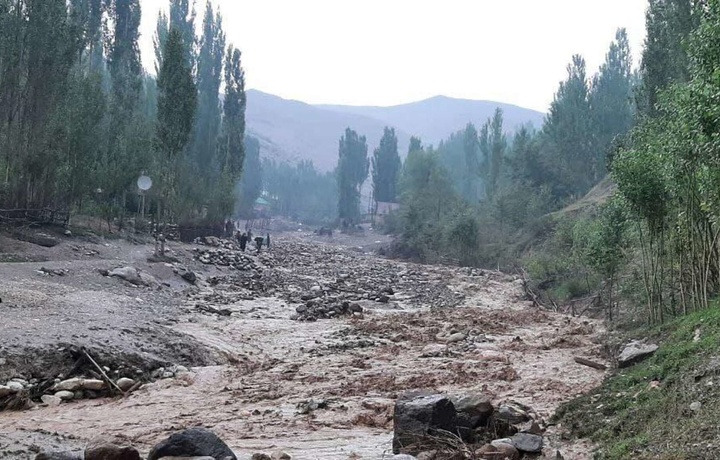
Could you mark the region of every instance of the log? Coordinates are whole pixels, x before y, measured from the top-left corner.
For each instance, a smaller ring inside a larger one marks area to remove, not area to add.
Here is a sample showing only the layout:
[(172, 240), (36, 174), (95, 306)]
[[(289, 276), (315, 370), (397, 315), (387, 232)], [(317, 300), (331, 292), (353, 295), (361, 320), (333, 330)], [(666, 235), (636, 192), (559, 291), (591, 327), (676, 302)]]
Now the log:
[(574, 361), (579, 364), (593, 368), (599, 370), (606, 370), (607, 368), (606, 366), (600, 363), (594, 362), (581, 357), (574, 357)]

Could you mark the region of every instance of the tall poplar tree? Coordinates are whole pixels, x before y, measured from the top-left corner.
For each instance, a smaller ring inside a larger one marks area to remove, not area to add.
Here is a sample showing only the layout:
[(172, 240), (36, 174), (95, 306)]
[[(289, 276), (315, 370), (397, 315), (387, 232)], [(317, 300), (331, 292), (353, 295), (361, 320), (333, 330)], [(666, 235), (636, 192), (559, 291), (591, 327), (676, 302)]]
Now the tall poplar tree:
[(338, 212), (339, 218), (348, 223), (354, 223), (360, 220), (360, 208), (361, 188), (368, 176), (369, 171), (368, 148), (365, 136), (360, 136), (353, 130), (348, 127), (339, 142), (339, 159), (337, 173), (339, 199), (338, 200)]
[(166, 208), (164, 217), (177, 217), (177, 184), (178, 164), (188, 141), (192, 128), (196, 109), (197, 95), (190, 68), (185, 58), (185, 49), (181, 32), (173, 27), (169, 33), (163, 52), (163, 60), (158, 79), (158, 118), (156, 126), (156, 147), (161, 158), (160, 163), (161, 182), (163, 203)]
[(397, 189), (400, 171), (402, 166), (402, 162), (398, 152), (398, 142), (394, 128), (385, 127), (383, 136), (382, 136), (379, 147), (374, 150), (372, 161), (373, 192), (375, 202), (395, 202), (397, 198)]

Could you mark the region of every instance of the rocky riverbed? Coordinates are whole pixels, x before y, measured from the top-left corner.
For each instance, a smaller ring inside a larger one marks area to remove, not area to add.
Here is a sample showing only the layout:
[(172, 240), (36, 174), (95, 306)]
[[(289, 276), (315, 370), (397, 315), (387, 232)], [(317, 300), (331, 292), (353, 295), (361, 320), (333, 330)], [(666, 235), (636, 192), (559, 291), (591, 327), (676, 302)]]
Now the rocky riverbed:
[(0, 408), (9, 409), (0, 413), (0, 457), (24, 459), (46, 450), (82, 451), (89, 442), (99, 440), (134, 446), (143, 454), (172, 433), (199, 425), (210, 429), (226, 442), (240, 459), (249, 459), (254, 453), (282, 451), (295, 459), (392, 459), (393, 415), (396, 400), (408, 391), (418, 390), (457, 397), (481, 395), (497, 407), (518, 404), (532, 409), (545, 438), (543, 455), (554, 459), (559, 451), (567, 458), (589, 458), (587, 446), (565, 444), (559, 439), (557, 427), (547, 426), (554, 409), (562, 402), (599, 384), (604, 372), (574, 363), (575, 356), (602, 362), (598, 337), (603, 332), (600, 323), (539, 310), (525, 300), (520, 280), (498, 272), (413, 264), (383, 259), (366, 251), (381, 237), (370, 235), (364, 240), (332, 239), (301, 232), (274, 235), (271, 250), (240, 252), (232, 242), (207, 238), (190, 245), (170, 243), (170, 260), (151, 261), (152, 245), (94, 238), (65, 237), (58, 246), (44, 249), (0, 237), (4, 260), (24, 260), (0, 264), (0, 315)]

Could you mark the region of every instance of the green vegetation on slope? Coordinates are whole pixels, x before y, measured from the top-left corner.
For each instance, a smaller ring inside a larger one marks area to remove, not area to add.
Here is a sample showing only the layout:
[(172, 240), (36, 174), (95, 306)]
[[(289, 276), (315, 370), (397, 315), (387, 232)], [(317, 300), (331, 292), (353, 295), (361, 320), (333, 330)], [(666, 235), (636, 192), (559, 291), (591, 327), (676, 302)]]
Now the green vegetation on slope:
[[(607, 380), (603, 386), (561, 407), (555, 418), (572, 435), (591, 439), (601, 445), (596, 457), (604, 460), (627, 459), (665, 459), (669, 460), (714, 459), (720, 446), (718, 439), (718, 427), (720, 423), (720, 405), (716, 404), (720, 398), (720, 309), (715, 308), (689, 315), (651, 330), (650, 337), (663, 343), (655, 355), (644, 362), (619, 372)], [(641, 336), (646, 336), (648, 331), (638, 331)], [(692, 403), (700, 403), (699, 409)]]

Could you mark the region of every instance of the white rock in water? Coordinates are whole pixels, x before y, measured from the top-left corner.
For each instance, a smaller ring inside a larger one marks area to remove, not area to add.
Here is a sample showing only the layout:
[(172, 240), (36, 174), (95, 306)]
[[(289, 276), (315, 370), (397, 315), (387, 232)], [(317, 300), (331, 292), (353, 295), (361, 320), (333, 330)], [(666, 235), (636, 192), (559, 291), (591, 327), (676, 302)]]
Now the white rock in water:
[(54, 389), (57, 391), (66, 391), (73, 392), (83, 388), (83, 379), (77, 378), (72, 378), (70, 379), (64, 380), (59, 383), (55, 385)]
[(310, 291), (314, 293), (320, 292), (323, 289), (318, 285), (316, 285), (311, 287)]
[(62, 400), (70, 400), (74, 399), (75, 394), (71, 391), (63, 390), (55, 393), (55, 396), (61, 399)]
[(169, 371), (167, 371), (163, 373), (162, 376), (163, 379), (168, 379), (174, 377), (174, 373)]
[(124, 391), (128, 391), (131, 388), (136, 384), (136, 381), (132, 379), (128, 378), (120, 378), (116, 383), (119, 388)]
[(40, 398), (42, 402), (50, 407), (55, 407), (61, 404), (62, 400), (61, 398), (56, 396), (50, 395), (44, 395)]
[(7, 396), (11, 394), (15, 393), (15, 392), (11, 390), (8, 386), (0, 385), (0, 398)]
[(7, 387), (11, 390), (12, 393), (15, 393), (20, 392), (24, 390), (24, 386), (19, 382), (15, 381), (12, 381), (7, 383)]
[(698, 412), (702, 408), (702, 404), (701, 403), (696, 401), (690, 404), (690, 409), (694, 412)]
[(177, 367), (176, 365), (175, 372), (176, 374), (187, 373), (189, 372), (188, 368), (184, 367), (186, 366), (179, 365)]
[(82, 385), (83, 388), (89, 390), (95, 391), (99, 391), (105, 388), (106, 385), (104, 381), (100, 380), (88, 379), (87, 380), (83, 380)]

